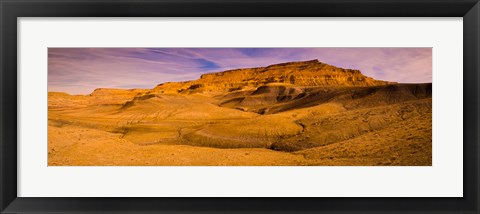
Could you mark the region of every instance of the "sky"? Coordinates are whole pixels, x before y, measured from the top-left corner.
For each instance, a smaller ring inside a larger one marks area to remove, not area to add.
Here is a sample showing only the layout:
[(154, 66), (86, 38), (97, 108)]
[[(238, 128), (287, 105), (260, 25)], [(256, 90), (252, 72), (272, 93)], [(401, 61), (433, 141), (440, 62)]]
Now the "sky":
[(48, 92), (66, 92), (70, 94), (88, 94), (97, 88), (152, 88), (161, 83), (192, 80), (199, 78), (201, 74), (240, 68), (262, 67), (274, 64), (295, 61), (304, 61), (316, 59), (324, 63), (343, 68), (358, 69), (365, 75), (380, 80), (393, 81), (403, 83), (432, 83), (432, 48), (427, 48), (48, 48)]

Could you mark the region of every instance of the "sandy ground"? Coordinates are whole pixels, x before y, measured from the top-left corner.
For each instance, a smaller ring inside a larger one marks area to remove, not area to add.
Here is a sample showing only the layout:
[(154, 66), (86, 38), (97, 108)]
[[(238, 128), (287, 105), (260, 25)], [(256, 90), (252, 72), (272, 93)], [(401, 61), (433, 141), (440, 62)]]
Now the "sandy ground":
[(256, 89), (220, 94), (216, 93), (136, 95), (123, 92), (110, 101), (107, 94), (100, 99), (93, 97), (73, 97), (63, 94), (49, 94), (48, 165), (53, 166), (148, 166), (285, 166), (352, 165), (359, 166), (382, 165), (432, 165), (432, 136), (431, 95), (420, 94), (410, 86), (391, 88), (318, 88), (296, 87), (286, 90), (279, 85), (260, 90)]

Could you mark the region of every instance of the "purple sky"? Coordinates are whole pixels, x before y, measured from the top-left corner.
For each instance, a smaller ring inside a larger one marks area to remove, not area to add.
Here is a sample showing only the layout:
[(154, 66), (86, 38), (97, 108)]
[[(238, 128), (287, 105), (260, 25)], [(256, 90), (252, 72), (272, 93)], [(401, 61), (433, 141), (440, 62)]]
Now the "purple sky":
[(359, 69), (362, 73), (375, 79), (408, 83), (423, 83), (432, 81), (432, 48), (427, 48), (48, 48), (48, 90), (66, 92), (72, 94), (88, 94), (97, 88), (152, 88), (161, 82), (193, 80), (199, 78), (200, 74), (238, 68), (261, 67), (273, 64), (294, 61), (302, 61), (316, 59), (325, 63), (344, 68)]

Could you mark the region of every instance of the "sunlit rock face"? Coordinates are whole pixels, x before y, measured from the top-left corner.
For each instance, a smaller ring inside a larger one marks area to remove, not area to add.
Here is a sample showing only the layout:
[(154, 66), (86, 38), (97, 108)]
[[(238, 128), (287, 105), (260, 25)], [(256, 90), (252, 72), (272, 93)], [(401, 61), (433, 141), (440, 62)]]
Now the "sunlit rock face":
[(169, 83), (161, 84), (154, 88), (154, 91), (162, 93), (186, 93), (212, 91), (232, 91), (241, 89), (245, 87), (257, 87), (263, 85), (275, 83), (280, 83), (301, 86), (374, 86), (390, 84), (393, 82), (382, 81), (371, 78), (364, 75), (358, 70), (346, 69), (340, 68), (314, 60), (309, 61), (291, 62), (271, 65), (266, 67), (239, 69), (225, 71), (216, 73), (204, 74), (197, 80), (179, 83)]

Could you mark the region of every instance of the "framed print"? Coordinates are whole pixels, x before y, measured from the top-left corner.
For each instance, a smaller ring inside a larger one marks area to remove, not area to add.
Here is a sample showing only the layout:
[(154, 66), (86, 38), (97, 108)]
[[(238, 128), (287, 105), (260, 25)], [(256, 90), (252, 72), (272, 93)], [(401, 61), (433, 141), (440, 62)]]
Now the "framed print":
[(171, 213), (181, 212), (310, 213), (478, 213), (478, 97), (479, 5), (477, 0), (457, 1), (444, 0), (430, 1), (241, 1), (91, 1), (87, 0), (43, 1), (1, 1), (2, 22), (1, 123), (1, 213), (88, 212), (148, 212)]
[[(432, 48), (48, 48), (48, 166), (350, 166), (394, 165), (403, 166), (432, 166), (432, 160), (432, 71)], [(312, 58), (317, 57), (340, 64), (349, 63), (379, 72), (370, 75), (381, 76), (389, 81), (375, 79), (357, 70), (340, 68)], [(279, 63), (261, 67), (245, 68), (245, 67), (281, 61)], [(118, 89), (115, 84), (121, 87), (137, 86), (137, 89)], [(97, 88), (96, 84), (114, 86), (109, 88)], [(181, 72), (198, 69), (202, 72)], [(84, 75), (87, 70), (94, 71), (89, 75)], [(153, 79), (162, 83), (148, 83)], [(156, 84), (153, 89), (142, 89)], [(187, 80), (199, 75), (197, 80)], [(183, 81), (172, 82), (175, 78)]]

